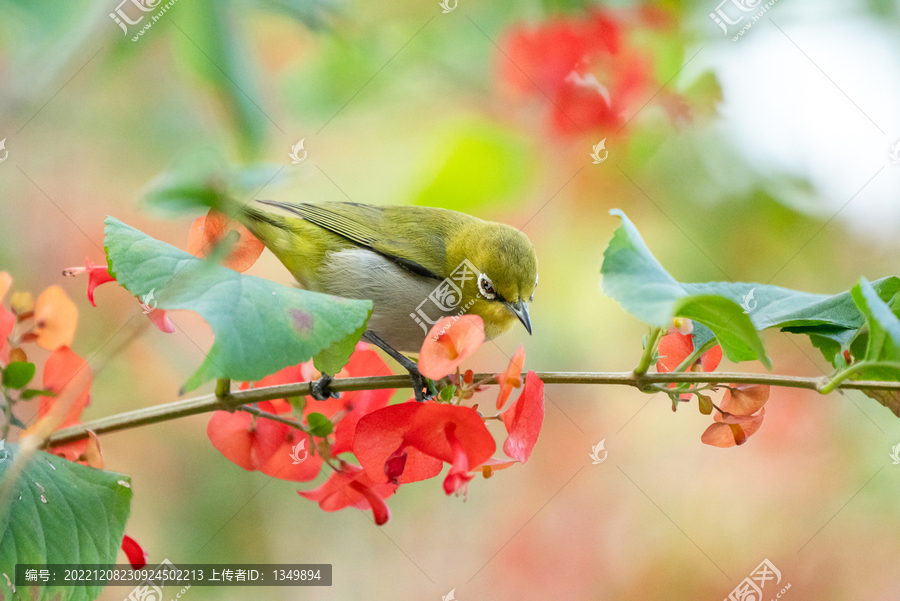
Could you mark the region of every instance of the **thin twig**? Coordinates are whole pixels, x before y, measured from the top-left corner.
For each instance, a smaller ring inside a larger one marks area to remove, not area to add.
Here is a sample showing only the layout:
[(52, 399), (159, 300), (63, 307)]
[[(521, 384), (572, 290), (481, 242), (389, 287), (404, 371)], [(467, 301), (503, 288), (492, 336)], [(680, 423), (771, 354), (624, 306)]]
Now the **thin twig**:
[[(153, 406), (102, 418), (54, 432), (47, 445), (66, 443), (88, 437), (87, 431), (92, 430), (98, 435), (219, 410), (232, 411), (243, 405), (264, 401), (310, 394), (310, 381), (292, 384), (236, 391), (220, 399), (214, 394)], [(828, 378), (801, 377), (771, 374), (712, 372), (655, 373), (638, 376), (632, 372), (537, 372), (537, 376), (546, 384), (583, 384), (631, 386), (643, 390), (654, 384), (681, 383), (697, 384), (714, 383), (757, 384), (821, 391), (829, 382)], [(333, 379), (329, 386), (334, 392), (386, 389), (403, 389), (412, 387), (409, 377), (404, 375)], [(839, 389), (900, 391), (900, 382), (845, 380), (834, 388)], [(494, 373), (474, 374), (474, 380), (483, 380), (488, 384), (496, 383)]]

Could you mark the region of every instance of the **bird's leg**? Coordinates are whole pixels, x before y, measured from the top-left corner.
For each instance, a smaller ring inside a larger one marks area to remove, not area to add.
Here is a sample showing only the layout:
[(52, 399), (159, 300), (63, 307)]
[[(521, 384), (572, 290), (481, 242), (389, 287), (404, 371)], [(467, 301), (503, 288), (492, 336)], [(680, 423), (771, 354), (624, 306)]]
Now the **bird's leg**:
[(420, 402), (433, 398), (433, 395), (424, 378), (419, 372), (416, 364), (408, 358), (385, 342), (374, 332), (366, 331), (362, 337), (383, 350), (400, 364), (408, 372), (411, 379), (416, 400)]
[(310, 389), (310, 394), (316, 401), (324, 401), (332, 398), (336, 399), (340, 397), (340, 393), (331, 391), (330, 384), (333, 379), (334, 378), (330, 375), (322, 373), (320, 378), (311, 384)]

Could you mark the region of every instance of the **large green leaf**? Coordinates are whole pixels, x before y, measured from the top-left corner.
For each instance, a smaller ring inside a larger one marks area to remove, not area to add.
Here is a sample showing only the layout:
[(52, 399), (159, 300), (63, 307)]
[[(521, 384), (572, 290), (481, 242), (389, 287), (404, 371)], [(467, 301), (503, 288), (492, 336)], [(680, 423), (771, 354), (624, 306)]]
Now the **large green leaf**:
[(212, 379), (227, 378), (242, 381), (256, 381), (285, 367), (307, 361), (336, 344), (343, 350), (351, 333), (360, 333), (372, 310), (372, 301), (347, 299), (286, 287), (264, 279), (243, 275), (209, 261), (204, 261), (109, 217), (106, 221), (105, 239), (110, 271), (127, 290), (142, 298), (151, 293), (159, 309), (181, 309), (195, 311), (209, 323), (215, 336), (215, 341), (204, 362), (182, 389), (187, 392)]
[[(635, 227), (620, 210), (611, 211), (624, 220), (606, 251), (602, 270), (604, 291), (622, 304), (623, 308), (649, 324), (664, 327), (676, 316), (690, 317), (708, 325), (715, 333), (728, 358), (749, 357), (748, 353), (737, 348), (742, 342), (754, 350), (756, 341), (746, 330), (747, 322), (739, 317), (715, 327), (705, 321), (716, 316), (706, 313), (723, 298), (739, 306), (757, 331), (777, 327), (787, 332), (806, 334), (830, 363), (843, 350), (865, 342), (865, 336), (860, 336), (860, 329), (867, 323), (849, 290), (833, 295), (808, 293), (781, 287), (752, 283), (711, 282), (707, 283), (679, 283), (666, 271), (649, 250)], [(887, 277), (872, 283), (870, 288), (880, 301), (900, 304), (900, 277)], [(689, 315), (675, 303), (692, 308), (687, 298), (706, 298), (699, 303), (701, 312)], [(733, 313), (733, 307), (729, 306), (728, 320)]]
[[(13, 581), (15, 564), (115, 564), (129, 514), (132, 494), (129, 476), (86, 467), (43, 452), (37, 452), (25, 466), (15, 484), (9, 505), (0, 507), (0, 571)], [(52, 586), (18, 587), (14, 597), (5, 577), (0, 577), (0, 598), (70, 601), (90, 600), (100, 596), (103, 586), (72, 587)], [(18, 452), (17, 444), (8, 444), (0, 453), (0, 483), (10, 476), (9, 469)]]
[[(865, 318), (868, 329), (867, 344), (863, 358), (859, 363), (852, 366), (853, 378), (862, 379), (892, 381), (900, 381), (900, 321), (889, 305), (884, 302), (876, 290), (866, 279), (862, 278), (861, 282), (851, 290), (853, 299)], [(871, 391), (865, 390), (865, 394), (875, 399), (900, 417), (900, 394), (892, 391)]]
[(602, 269), (604, 292), (621, 304), (624, 309), (650, 325), (658, 327), (669, 327), (674, 317), (687, 317), (708, 327), (716, 336), (726, 356), (733, 361), (759, 360), (770, 369), (771, 364), (752, 321), (739, 304), (728, 298), (714, 293), (693, 293), (671, 276), (653, 255), (630, 220), (619, 209), (610, 212), (621, 217), (622, 222), (604, 254)]

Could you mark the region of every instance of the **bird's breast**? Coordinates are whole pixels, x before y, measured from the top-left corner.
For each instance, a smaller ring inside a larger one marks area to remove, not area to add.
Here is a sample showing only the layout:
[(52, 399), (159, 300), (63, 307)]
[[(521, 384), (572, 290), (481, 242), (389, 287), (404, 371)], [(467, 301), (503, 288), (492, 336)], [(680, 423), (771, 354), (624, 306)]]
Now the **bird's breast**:
[(460, 290), (447, 280), (438, 280), (416, 274), (400, 266), (385, 256), (363, 248), (335, 251), (328, 254), (311, 287), (325, 293), (348, 298), (372, 300), (374, 305), (368, 328), (397, 350), (408, 352), (418, 352), (433, 324), (443, 317), (467, 312)]

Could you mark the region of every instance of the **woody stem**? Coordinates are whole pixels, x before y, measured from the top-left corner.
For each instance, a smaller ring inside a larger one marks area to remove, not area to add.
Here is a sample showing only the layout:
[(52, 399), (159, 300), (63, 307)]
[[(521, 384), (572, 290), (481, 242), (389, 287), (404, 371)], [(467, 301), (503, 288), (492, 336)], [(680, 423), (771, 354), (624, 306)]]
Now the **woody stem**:
[[(54, 432), (48, 439), (49, 446), (86, 438), (88, 429), (103, 434), (219, 410), (232, 411), (242, 406), (263, 401), (310, 394), (310, 381), (292, 384), (235, 391), (225, 398), (219, 398), (214, 394), (157, 405), (101, 418)], [(697, 384), (717, 383), (756, 384), (803, 389), (823, 392), (828, 381), (821, 378), (801, 377), (772, 374), (714, 372), (657, 373), (645, 374), (637, 381), (633, 372), (537, 372), (537, 376), (546, 384), (574, 384), (621, 385), (641, 388), (654, 384), (680, 383)], [(403, 375), (334, 379), (330, 388), (336, 392), (366, 390), (411, 388), (412, 384), (409, 377)], [(828, 387), (833, 389), (882, 390), (900, 393), (900, 382), (845, 380)], [(474, 379), (496, 384), (494, 374), (475, 374)]]

